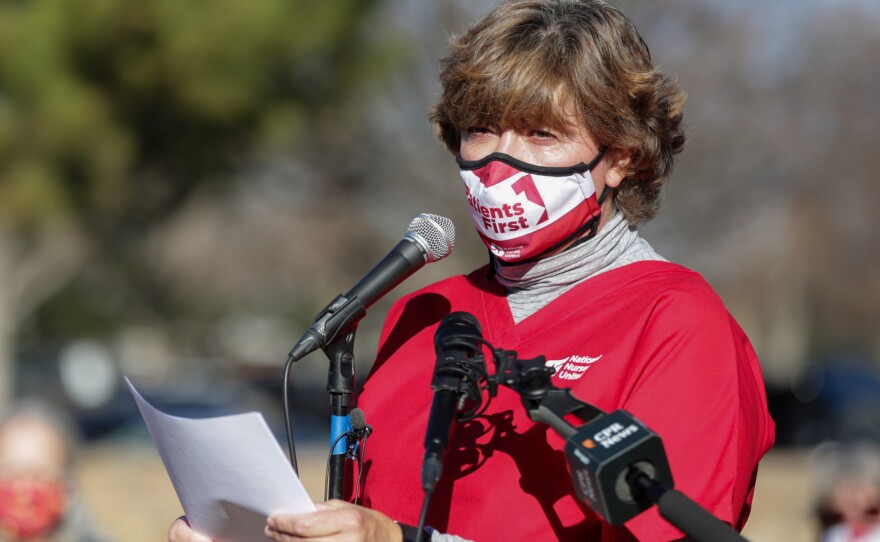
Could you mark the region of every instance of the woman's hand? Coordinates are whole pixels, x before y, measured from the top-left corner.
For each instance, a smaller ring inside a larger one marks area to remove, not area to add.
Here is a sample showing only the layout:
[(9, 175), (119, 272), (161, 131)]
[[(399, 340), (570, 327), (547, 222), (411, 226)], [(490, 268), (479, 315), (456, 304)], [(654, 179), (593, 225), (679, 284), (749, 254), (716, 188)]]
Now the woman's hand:
[(168, 531), (168, 542), (212, 542), (210, 538), (195, 532), (189, 525), (184, 516), (182, 516), (175, 521), (170, 527)]
[[(268, 519), (265, 533), (268, 538), (277, 542), (293, 542), (318, 538), (325, 541), (376, 542), (402, 542), (402, 532), (399, 526), (386, 516), (376, 511), (350, 504), (340, 500), (331, 500), (317, 505), (317, 511), (303, 514), (291, 514), (281, 513), (272, 515)], [(189, 542), (189, 539), (178, 539), (182, 542)]]

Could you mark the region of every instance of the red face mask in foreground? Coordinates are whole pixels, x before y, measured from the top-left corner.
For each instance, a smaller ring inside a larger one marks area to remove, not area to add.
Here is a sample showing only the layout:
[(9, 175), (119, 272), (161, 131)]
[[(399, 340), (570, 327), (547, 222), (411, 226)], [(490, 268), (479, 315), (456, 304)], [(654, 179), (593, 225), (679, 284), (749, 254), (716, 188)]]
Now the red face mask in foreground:
[(0, 533), (13, 540), (28, 540), (47, 535), (57, 528), (61, 522), (67, 509), (68, 493), (66, 484), (62, 481), (42, 478), (34, 476), (15, 476), (0, 478)]

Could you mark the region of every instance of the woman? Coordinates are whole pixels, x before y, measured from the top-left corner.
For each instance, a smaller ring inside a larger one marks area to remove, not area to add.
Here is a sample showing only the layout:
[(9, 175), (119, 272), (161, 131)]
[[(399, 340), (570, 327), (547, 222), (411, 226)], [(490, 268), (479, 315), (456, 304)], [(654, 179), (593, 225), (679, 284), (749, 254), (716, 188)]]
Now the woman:
[[(442, 64), (443, 96), (431, 114), (439, 136), (458, 161), (475, 227), (490, 252), (491, 264), (468, 275), (447, 279), (401, 299), (389, 313), (375, 364), (358, 399), (374, 429), (367, 451), (362, 507), (335, 501), (308, 515), (280, 515), (269, 518), (266, 535), (273, 540), (400, 540), (412, 530), (391, 520), (416, 525), (423, 496), (419, 476), (426, 423), (432, 397), (428, 386), (434, 366), (433, 335), (440, 320), (451, 311), (475, 314), (488, 341), (528, 359), (543, 354), (556, 369), (554, 385), (572, 389), (575, 396), (606, 411), (626, 409), (662, 436), (677, 487), (724, 521), (742, 529), (748, 514), (758, 461), (772, 445), (774, 426), (768, 414), (760, 369), (750, 343), (709, 286), (695, 273), (664, 260), (638, 235), (635, 226), (658, 213), (660, 191), (684, 142), (681, 124), (684, 96), (675, 83), (652, 66), (648, 49), (631, 23), (616, 9), (599, 0), (516, 0), (503, 3), (454, 42)], [(516, 393), (502, 389), (482, 417), (457, 426), (428, 518), (435, 541), (455, 534), (470, 540), (668, 540), (683, 536), (651, 509), (619, 527), (608, 526), (574, 496), (559, 436), (528, 419)], [(181, 520), (173, 525), (169, 540), (196, 540)]]

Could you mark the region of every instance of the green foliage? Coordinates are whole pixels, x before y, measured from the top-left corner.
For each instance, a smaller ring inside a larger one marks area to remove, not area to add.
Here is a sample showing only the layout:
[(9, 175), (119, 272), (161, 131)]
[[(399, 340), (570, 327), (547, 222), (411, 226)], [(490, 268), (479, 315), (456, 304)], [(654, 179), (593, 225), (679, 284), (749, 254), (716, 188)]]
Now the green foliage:
[(321, 121), (324, 113), (346, 100), (385, 68), (383, 57), (388, 45), (375, 40), (364, 27), (364, 19), (376, 8), (376, 0), (56, 0), (26, 1), (0, 0), (0, 226), (29, 227), (60, 218), (79, 218), (95, 233), (148, 225), (183, 201), (198, 183), (221, 181), (237, 162), (258, 148), (288, 146)]

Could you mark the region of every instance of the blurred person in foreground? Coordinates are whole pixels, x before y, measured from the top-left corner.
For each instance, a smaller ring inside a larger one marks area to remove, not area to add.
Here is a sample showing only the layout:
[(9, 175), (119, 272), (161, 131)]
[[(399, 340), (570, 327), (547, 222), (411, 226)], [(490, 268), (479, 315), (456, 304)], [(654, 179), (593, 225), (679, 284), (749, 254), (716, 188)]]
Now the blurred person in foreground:
[[(331, 500), (312, 514), (270, 516), (265, 535), (272, 540), (404, 540), (413, 539), (423, 497), (420, 476), (435, 357), (433, 339), (439, 321), (453, 310), (475, 314), (489, 343), (518, 352), (523, 360), (543, 354), (556, 369), (553, 384), (606, 411), (626, 409), (663, 437), (677, 488), (724, 521), (741, 530), (749, 514), (758, 461), (774, 443), (774, 424), (768, 414), (761, 371), (751, 345), (709, 285), (697, 273), (663, 259), (639, 235), (635, 227), (658, 213), (660, 191), (685, 140), (681, 124), (684, 94), (671, 79), (654, 68), (645, 42), (621, 12), (599, 0), (524, 0), (504, 2), (452, 43), (441, 69), (442, 97), (431, 113), (438, 135), (458, 162), (474, 224), (490, 253), (490, 263), (468, 275), (452, 277), (404, 297), (389, 311), (376, 361), (358, 399), (374, 429), (367, 450), (362, 506)], [(432, 529), (425, 540), (547, 540), (670, 540), (684, 536), (651, 509), (619, 527), (608, 525), (576, 498), (566, 464), (563, 439), (543, 425), (530, 422), (517, 393), (503, 389), (483, 415), (456, 428), (427, 520)], [(171, 542), (203, 540), (182, 519), (171, 525)]]
[(876, 445), (861, 443), (835, 446), (821, 454), (816, 465), (819, 484), (817, 514), (820, 522), (821, 542), (880, 542), (880, 450)]
[(106, 539), (100, 535), (88, 517), (81, 501), (77, 496), (72, 478), (76, 439), (72, 424), (59, 412), (44, 403), (28, 400), (13, 407), (0, 421), (0, 540), (42, 542), (100, 542)]

